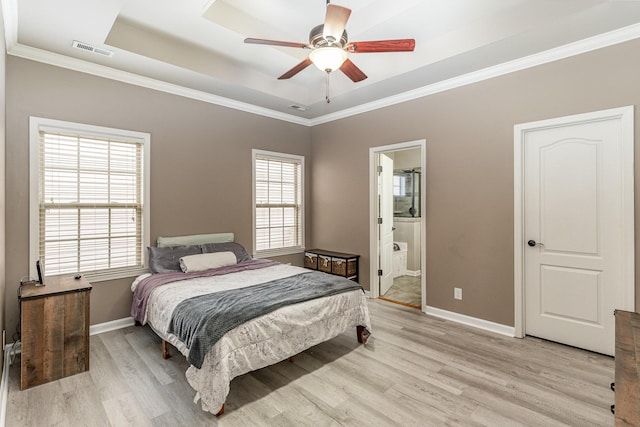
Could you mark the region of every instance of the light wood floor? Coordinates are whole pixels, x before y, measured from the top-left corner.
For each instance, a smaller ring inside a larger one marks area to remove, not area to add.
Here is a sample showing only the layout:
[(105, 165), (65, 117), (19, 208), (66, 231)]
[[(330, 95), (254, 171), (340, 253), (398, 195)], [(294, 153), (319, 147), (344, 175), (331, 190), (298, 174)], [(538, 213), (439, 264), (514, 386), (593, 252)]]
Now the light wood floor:
[(436, 425), (495, 426), (614, 425), (608, 406), (615, 400), (608, 384), (613, 380), (613, 358), (531, 338), (520, 340), (497, 335), (427, 316), (416, 310), (377, 300), (369, 300), (374, 332), (366, 346), (357, 345), (354, 331), (312, 348), (297, 356), (294, 363), (283, 362), (237, 378), (233, 381), (226, 405), (227, 413), (219, 419), (200, 410), (192, 401), (194, 394), (183, 376), (188, 364), (179, 354), (166, 361), (160, 358), (160, 340), (147, 327), (132, 327), (91, 337), (91, 368), (88, 372), (23, 391), (19, 390), (19, 362), (11, 366), (6, 426), (191, 426), (210, 425), (231, 426), (353, 426)]

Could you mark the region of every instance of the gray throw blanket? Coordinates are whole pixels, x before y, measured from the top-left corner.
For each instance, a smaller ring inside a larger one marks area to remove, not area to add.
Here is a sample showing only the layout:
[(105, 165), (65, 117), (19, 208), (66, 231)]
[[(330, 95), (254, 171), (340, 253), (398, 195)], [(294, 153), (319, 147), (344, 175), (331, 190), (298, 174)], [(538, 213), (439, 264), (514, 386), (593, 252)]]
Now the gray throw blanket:
[(168, 331), (178, 337), (189, 349), (188, 361), (197, 368), (201, 368), (205, 356), (217, 341), (229, 331), (247, 321), (269, 313), (285, 306), (354, 290), (362, 289), (358, 284), (350, 280), (337, 276), (315, 271), (312, 271), (252, 286), (193, 297), (179, 303), (174, 310)]

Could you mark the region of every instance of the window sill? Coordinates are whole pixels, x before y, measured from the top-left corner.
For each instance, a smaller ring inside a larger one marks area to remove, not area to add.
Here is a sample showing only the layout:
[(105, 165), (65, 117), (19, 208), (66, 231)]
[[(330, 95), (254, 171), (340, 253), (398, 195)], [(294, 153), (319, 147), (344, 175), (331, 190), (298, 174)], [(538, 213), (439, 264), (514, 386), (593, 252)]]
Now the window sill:
[(94, 271), (90, 272), (82, 273), (85, 278), (91, 283), (130, 278), (134, 278), (141, 275), (149, 272), (148, 268), (137, 267), (135, 268), (122, 269), (114, 270), (110, 270)]

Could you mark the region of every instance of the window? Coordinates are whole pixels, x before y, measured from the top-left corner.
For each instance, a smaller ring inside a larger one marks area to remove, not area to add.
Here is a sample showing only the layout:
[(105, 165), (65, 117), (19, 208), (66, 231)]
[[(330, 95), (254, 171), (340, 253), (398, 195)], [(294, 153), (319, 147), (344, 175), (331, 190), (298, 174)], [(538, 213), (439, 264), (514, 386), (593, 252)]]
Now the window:
[(254, 234), (254, 255), (261, 256), (268, 256), (289, 254), (304, 251), (304, 215), (303, 208), (304, 184), (303, 180), (304, 172), (304, 157), (300, 156), (257, 150), (253, 150), (254, 216), (253, 226)]
[(393, 195), (396, 196), (404, 196), (406, 193), (406, 181), (404, 176), (394, 174), (393, 177)]
[(72, 274), (78, 272), (95, 281), (129, 277), (145, 272), (145, 249), (149, 242), (149, 134), (31, 117), (30, 124), (31, 154), (30, 220), (31, 224), (31, 269), (35, 264), (35, 260), (40, 259), (46, 275)]

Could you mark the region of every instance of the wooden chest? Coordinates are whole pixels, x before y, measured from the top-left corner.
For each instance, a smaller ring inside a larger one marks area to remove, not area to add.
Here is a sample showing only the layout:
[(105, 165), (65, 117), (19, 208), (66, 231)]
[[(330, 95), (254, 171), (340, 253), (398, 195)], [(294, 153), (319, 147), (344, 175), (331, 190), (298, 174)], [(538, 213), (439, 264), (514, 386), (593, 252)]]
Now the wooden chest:
[(21, 308), (21, 390), (89, 370), (89, 330), (90, 298), (91, 284), (83, 277), (77, 280), (72, 276), (45, 277), (45, 286), (25, 285), (21, 288), (20, 302)]
[(358, 282), (359, 277), (359, 255), (324, 250), (322, 249), (310, 249), (305, 252), (305, 258), (304, 267), (328, 273), (345, 277)]

